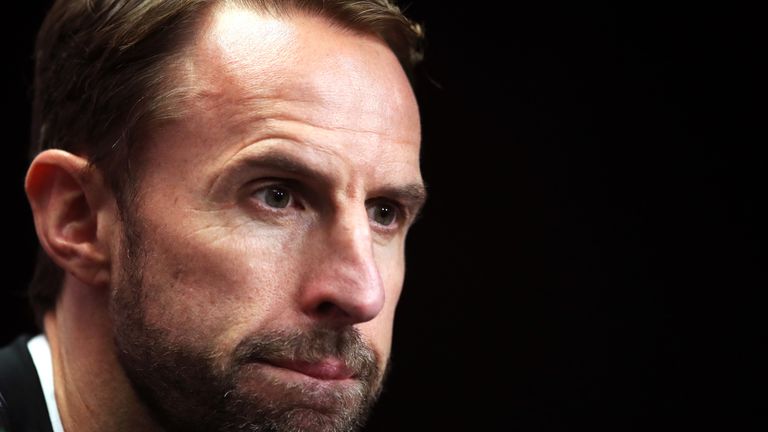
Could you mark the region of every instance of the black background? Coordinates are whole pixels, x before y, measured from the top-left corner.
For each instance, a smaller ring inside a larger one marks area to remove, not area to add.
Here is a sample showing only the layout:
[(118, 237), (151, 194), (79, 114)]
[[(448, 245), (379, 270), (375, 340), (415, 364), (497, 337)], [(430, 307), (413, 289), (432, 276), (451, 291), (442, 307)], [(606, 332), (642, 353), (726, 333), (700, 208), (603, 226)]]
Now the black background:
[[(474, 430), (564, 431), (573, 430), (689, 430), (704, 426), (743, 430), (767, 430), (764, 317), (766, 206), (765, 110), (756, 109), (763, 101), (761, 64), (765, 57), (757, 11), (719, 5), (654, 6), (649, 3), (607, 7), (535, 2), (459, 3), (413, 0), (410, 15), (425, 24), (428, 36), (427, 56), (416, 82), (423, 118), (423, 172), (432, 196), (423, 217), (410, 234), (408, 272), (396, 326), (392, 377), (367, 431)], [(22, 294), (32, 270), (36, 240), (24, 194), (32, 41), (48, 2), (10, 2), (9, 24), (3, 27), (5, 168), (1, 183), (8, 207), (4, 215), (7, 280), (0, 298), (1, 343), (34, 329)]]

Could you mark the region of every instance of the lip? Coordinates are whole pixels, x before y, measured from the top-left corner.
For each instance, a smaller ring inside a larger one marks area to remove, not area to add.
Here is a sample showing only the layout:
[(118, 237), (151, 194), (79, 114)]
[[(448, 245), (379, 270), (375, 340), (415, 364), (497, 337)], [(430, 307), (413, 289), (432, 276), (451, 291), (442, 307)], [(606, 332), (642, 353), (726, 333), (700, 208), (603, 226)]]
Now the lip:
[(342, 380), (353, 378), (355, 375), (354, 371), (347, 366), (345, 362), (339, 359), (332, 358), (328, 358), (320, 361), (307, 361), (280, 359), (270, 360), (266, 362), (270, 365), (300, 373), (319, 380), (325, 380), (329, 381)]

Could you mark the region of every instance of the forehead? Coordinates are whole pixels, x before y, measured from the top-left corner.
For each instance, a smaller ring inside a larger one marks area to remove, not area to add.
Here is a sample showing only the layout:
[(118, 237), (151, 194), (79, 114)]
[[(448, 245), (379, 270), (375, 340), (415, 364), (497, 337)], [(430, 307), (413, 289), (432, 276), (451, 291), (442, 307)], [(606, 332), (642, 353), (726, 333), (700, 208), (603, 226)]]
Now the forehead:
[[(330, 25), (326, 19), (299, 14), (280, 18), (246, 9), (225, 6), (211, 12), (186, 50), (184, 62), (177, 64), (175, 84), (183, 96), (179, 117), (149, 131), (148, 144), (140, 154), (143, 170), (143, 180), (156, 183), (180, 172), (195, 172), (195, 182), (187, 182), (186, 188), (204, 187), (222, 174), (230, 162), (252, 156), (261, 151), (282, 151), (290, 157), (301, 157), (304, 162), (323, 166), (349, 188), (352, 178), (389, 178), (392, 183), (421, 183), (419, 163), (420, 133), (418, 106), (408, 80), (395, 55), (379, 40)], [(373, 184), (357, 183), (367, 189), (376, 188)]]
[(397, 142), (420, 140), (420, 122), (416, 101), (409, 83), (396, 57), (384, 43), (372, 36), (357, 33), (334, 24), (322, 17), (311, 16), (296, 12), (289, 16), (278, 17), (244, 8), (226, 6), (213, 11), (194, 47), (188, 75), (197, 95), (196, 103), (215, 105), (218, 109), (225, 103), (239, 110), (239, 115), (279, 116), (285, 106), (299, 119), (318, 126), (382, 134)]

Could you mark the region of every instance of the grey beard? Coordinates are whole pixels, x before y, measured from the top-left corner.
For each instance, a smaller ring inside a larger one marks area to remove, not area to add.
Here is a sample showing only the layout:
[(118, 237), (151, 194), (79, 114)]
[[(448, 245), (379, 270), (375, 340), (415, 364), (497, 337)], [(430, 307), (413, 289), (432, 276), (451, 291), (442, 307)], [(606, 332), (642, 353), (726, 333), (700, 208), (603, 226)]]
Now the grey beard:
[[(147, 255), (137, 226), (130, 220), (124, 220), (126, 229), (124, 233), (125, 248), (123, 272), (112, 292), (111, 311), (114, 321), (114, 337), (118, 358), (135, 392), (148, 409), (156, 422), (169, 432), (300, 432), (345, 432), (359, 429), (380, 393), (386, 371), (379, 370), (376, 353), (364, 343), (357, 330), (352, 327), (337, 329), (319, 328), (265, 333), (246, 337), (228, 357), (215, 350), (202, 351), (176, 341), (166, 331), (153, 327), (146, 322), (145, 306), (147, 302), (143, 268)], [(355, 372), (356, 384), (336, 393), (320, 386), (298, 386), (281, 382), (252, 367), (259, 359), (280, 358), (315, 360), (330, 356), (342, 359)], [(260, 394), (242, 389), (246, 377), (271, 391)]]

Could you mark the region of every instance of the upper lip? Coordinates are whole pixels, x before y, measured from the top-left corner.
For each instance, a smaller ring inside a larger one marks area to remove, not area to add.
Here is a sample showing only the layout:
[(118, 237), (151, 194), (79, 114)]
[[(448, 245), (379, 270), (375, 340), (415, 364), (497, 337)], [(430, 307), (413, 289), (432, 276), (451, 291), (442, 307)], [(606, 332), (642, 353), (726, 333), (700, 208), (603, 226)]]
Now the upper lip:
[(341, 380), (351, 378), (355, 376), (355, 372), (342, 360), (337, 358), (330, 357), (319, 360), (312, 361), (293, 359), (270, 359), (265, 362), (275, 366), (295, 371), (314, 378), (322, 380)]

